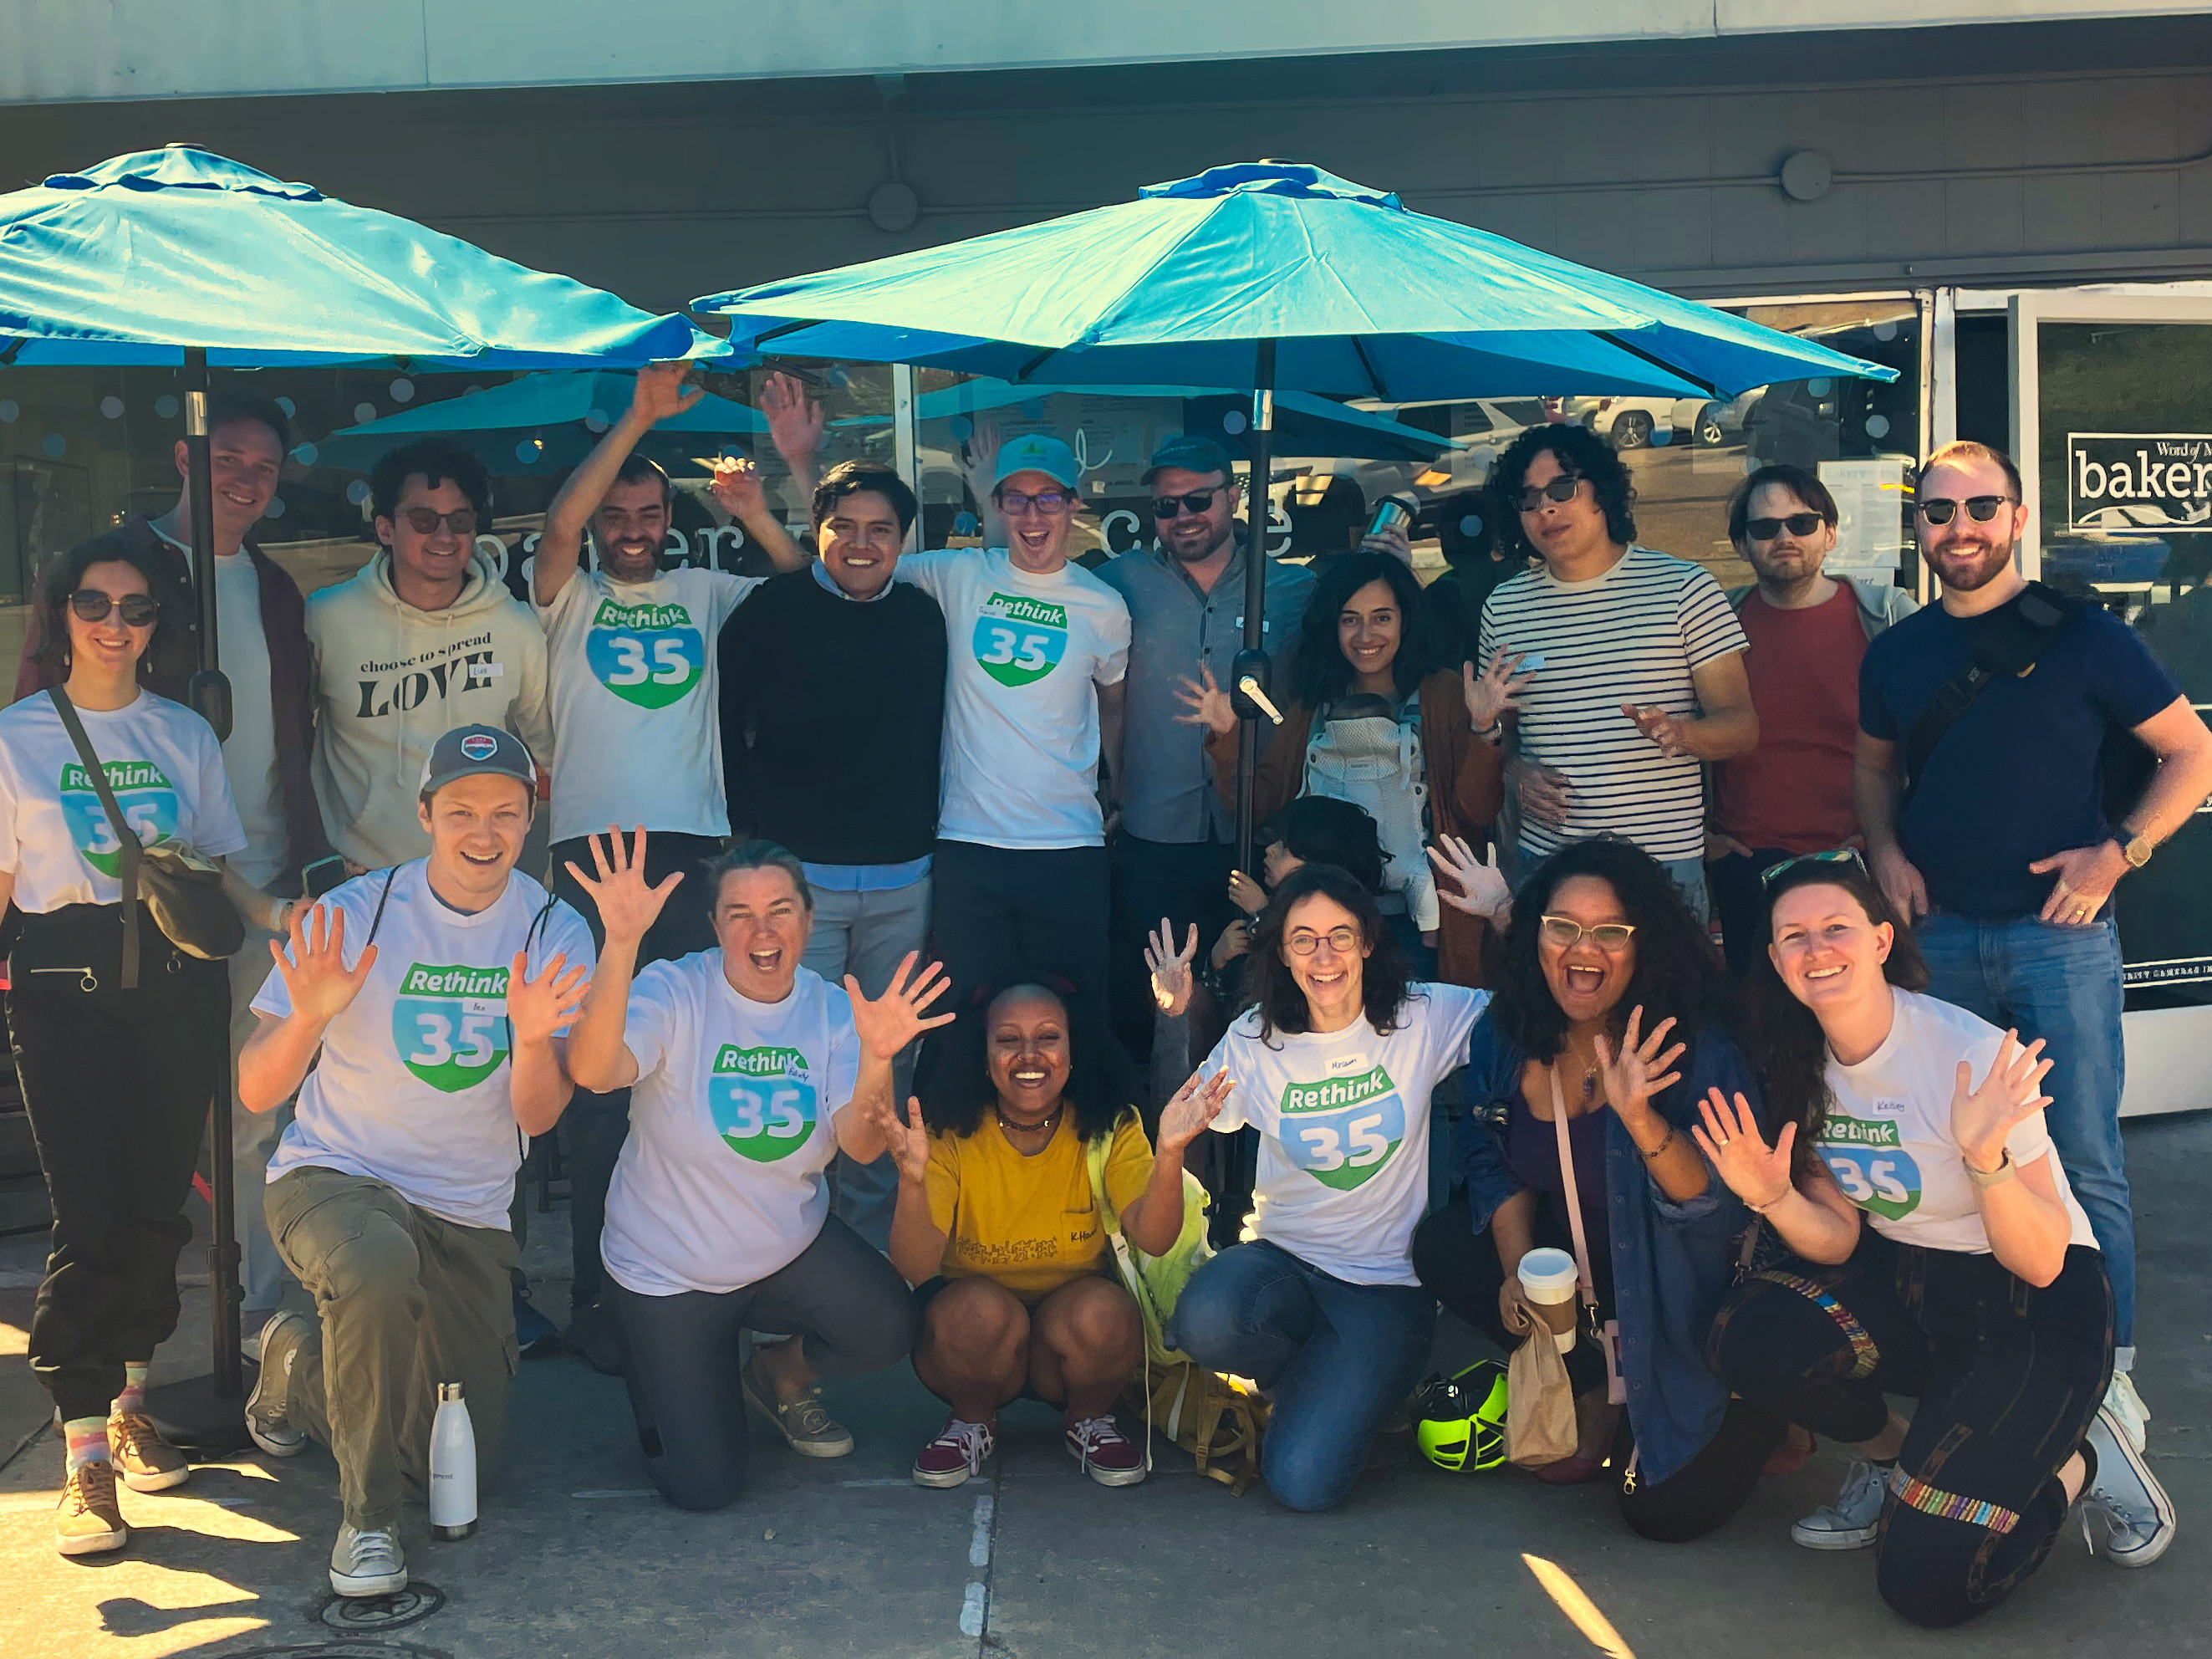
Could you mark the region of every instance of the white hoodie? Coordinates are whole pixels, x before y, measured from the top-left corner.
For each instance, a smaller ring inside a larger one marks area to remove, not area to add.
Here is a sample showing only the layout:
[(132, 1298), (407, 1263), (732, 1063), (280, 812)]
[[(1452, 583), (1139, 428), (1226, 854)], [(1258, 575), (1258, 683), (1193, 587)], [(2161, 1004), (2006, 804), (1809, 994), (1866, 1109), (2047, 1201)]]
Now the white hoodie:
[(402, 601), (391, 583), (391, 553), (384, 550), (353, 578), (313, 594), (307, 602), (305, 629), (315, 656), (318, 708), (313, 775), (327, 834), (337, 850), (357, 864), (380, 869), (428, 854), (428, 842), (416, 816), (422, 769), (436, 739), (453, 726), (477, 723), (502, 726), (524, 738), (540, 768), (551, 767), (544, 636), (532, 610), (509, 593), (490, 555), (477, 549), (460, 596), (443, 611), (422, 611)]

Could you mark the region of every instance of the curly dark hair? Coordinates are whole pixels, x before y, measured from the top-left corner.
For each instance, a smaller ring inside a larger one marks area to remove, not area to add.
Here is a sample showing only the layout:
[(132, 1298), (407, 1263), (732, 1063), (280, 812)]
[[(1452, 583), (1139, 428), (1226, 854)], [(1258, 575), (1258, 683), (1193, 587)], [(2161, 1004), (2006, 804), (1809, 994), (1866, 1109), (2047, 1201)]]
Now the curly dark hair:
[[(1764, 1088), (1770, 1127), (1778, 1133), (1783, 1122), (1796, 1122), (1798, 1131), (1793, 1164), (1800, 1175), (1810, 1169), (1814, 1142), (1824, 1126), (1833, 1099), (1826, 1079), (1828, 1042), (1816, 1016), (1789, 990), (1767, 953), (1761, 951), (1747, 983), (1745, 1048)], [(1914, 933), (1857, 860), (1800, 860), (1776, 876), (1765, 896), (1770, 939), (1773, 904), (1784, 895), (1800, 887), (1818, 884), (1837, 886), (1850, 895), (1874, 924), (1889, 923), (1895, 937), (1882, 973), (1890, 984), (1909, 991), (1925, 991), (1930, 978)]]
[(1287, 915), (1301, 900), (1318, 895), (1329, 898), (1352, 915), (1368, 951), (1362, 975), (1364, 1012), (1377, 1032), (1396, 1030), (1413, 982), (1409, 964), (1383, 920), (1372, 894), (1348, 872), (1331, 865), (1312, 864), (1290, 874), (1254, 922), (1246, 972), (1246, 998), (1258, 1006), (1263, 1042), (1277, 1033), (1303, 1034), (1311, 1030), (1308, 1000), (1283, 958)]
[(946, 1028), (925, 1057), (919, 1091), (925, 1121), (933, 1131), (973, 1136), (998, 1098), (988, 1066), (989, 1014), (999, 1000), (1017, 989), (1034, 990), (1057, 1000), (1067, 1020), (1071, 1069), (1062, 1097), (1072, 1112), (1077, 1133), (1086, 1142), (1109, 1134), (1125, 1111), (1139, 1105), (1140, 1081), (1125, 1051), (1086, 999), (1073, 994), (1073, 988), (1048, 975), (1017, 974), (987, 989)]
[(1704, 1024), (1725, 1023), (1733, 1011), (1732, 988), (1705, 930), (1658, 861), (1624, 839), (1601, 837), (1569, 843), (1538, 865), (1515, 897), (1504, 941), (1501, 974), (1490, 1010), (1503, 1033), (1532, 1059), (1549, 1063), (1565, 1049), (1569, 1024), (1542, 972), (1538, 948), (1542, 919), (1559, 888), (1573, 877), (1594, 877), (1611, 885), (1634, 927), (1635, 964), (1627, 988), (1607, 1022), (1617, 1042), (1632, 1008), (1642, 1006), (1646, 1034), (1664, 1018), (1676, 1020), (1673, 1040), (1688, 1042)]
[(1623, 545), (1633, 544), (1637, 534), (1632, 508), (1637, 495), (1629, 470), (1608, 442), (1583, 426), (1561, 422), (1525, 428), (1497, 458), (1486, 485), (1490, 519), (1500, 546), (1509, 554), (1534, 555), (1523, 532), (1517, 499), (1535, 455), (1549, 451), (1563, 471), (1589, 480), (1605, 515), (1609, 538)]
[(1389, 856), (1380, 845), (1378, 827), (1371, 815), (1354, 803), (1329, 797), (1309, 795), (1293, 798), (1255, 831), (1255, 845), (1262, 849), (1279, 843), (1303, 865), (1326, 864), (1347, 871), (1372, 893), (1383, 891), (1383, 866)]
[[(76, 544), (49, 564), (40, 583), (33, 637), (36, 641), (33, 661), (58, 681), (66, 681), (70, 665), (70, 641), (68, 617), (70, 595), (78, 589), (88, 568), (102, 562), (123, 562), (137, 570), (146, 580), (149, 593), (160, 599), (161, 583), (152, 558), (125, 531), (114, 530)], [(173, 625), (166, 608), (157, 615), (155, 625), (137, 665), (142, 678)]]
[(1355, 553), (1323, 561), (1304, 615), (1295, 662), (1295, 695), (1310, 710), (1345, 695), (1352, 678), (1352, 667), (1338, 641), (1338, 619), (1352, 596), (1372, 581), (1382, 580), (1392, 589), (1400, 611), (1401, 635), (1392, 670), (1400, 696), (1412, 696), (1422, 678), (1438, 665), (1438, 653), (1422, 588), (1409, 568), (1395, 556), (1371, 553)]
[(471, 450), (450, 438), (426, 437), (397, 447), (380, 456), (372, 466), (368, 480), (374, 516), (389, 520), (396, 517), (409, 477), (423, 476), (426, 487), (434, 489), (449, 480), (468, 497), (482, 530), (490, 530), (494, 500), (490, 480), (483, 463)]

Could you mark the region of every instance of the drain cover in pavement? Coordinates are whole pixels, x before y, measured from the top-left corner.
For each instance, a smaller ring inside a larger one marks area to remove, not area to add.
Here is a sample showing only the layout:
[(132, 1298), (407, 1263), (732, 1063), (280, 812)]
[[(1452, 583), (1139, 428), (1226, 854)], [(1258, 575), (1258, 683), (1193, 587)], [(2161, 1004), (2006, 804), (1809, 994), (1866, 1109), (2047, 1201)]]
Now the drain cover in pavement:
[[(314, 1607), (315, 1617), (327, 1627), (349, 1634), (376, 1634), (408, 1626), (425, 1620), (443, 1607), (447, 1598), (443, 1591), (422, 1580), (412, 1580), (404, 1590), (389, 1595), (349, 1599), (331, 1595), (321, 1599)], [(342, 1659), (336, 1650), (313, 1650)]]

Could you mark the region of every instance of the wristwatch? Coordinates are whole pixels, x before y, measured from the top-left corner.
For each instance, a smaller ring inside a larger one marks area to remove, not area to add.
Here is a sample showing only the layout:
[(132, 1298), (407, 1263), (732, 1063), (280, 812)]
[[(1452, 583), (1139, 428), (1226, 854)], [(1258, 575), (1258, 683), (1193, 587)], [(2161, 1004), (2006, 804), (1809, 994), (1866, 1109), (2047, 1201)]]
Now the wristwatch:
[(1985, 1172), (1978, 1170), (1962, 1158), (1962, 1164), (1972, 1182), (1977, 1188), (1986, 1188), (1999, 1185), (2014, 1178), (2018, 1171), (2007, 1147), (2002, 1153), (2000, 1162), (1995, 1170)]
[(2147, 834), (2141, 834), (2127, 836), (2124, 825), (2121, 831), (2114, 836), (2127, 862), (2132, 868), (2140, 870), (2148, 863), (2155, 849), (2155, 844)]

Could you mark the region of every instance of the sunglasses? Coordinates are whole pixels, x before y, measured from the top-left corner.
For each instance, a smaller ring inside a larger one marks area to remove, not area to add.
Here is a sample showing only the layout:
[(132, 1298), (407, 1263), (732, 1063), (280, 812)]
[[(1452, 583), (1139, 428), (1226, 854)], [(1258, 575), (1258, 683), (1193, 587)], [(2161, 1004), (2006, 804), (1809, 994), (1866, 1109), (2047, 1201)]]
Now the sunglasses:
[(1586, 927), (1565, 915), (1545, 914), (1540, 918), (1541, 937), (1547, 942), (1569, 950), (1587, 936), (1599, 949), (1610, 954), (1626, 948), (1637, 929), (1634, 924), (1606, 923)]
[(1524, 486), (1516, 494), (1515, 501), (1518, 512), (1527, 514), (1537, 511), (1546, 500), (1557, 503), (1564, 503), (1572, 499), (1582, 479), (1580, 475), (1564, 473), (1544, 486)]
[(1338, 955), (1347, 956), (1357, 951), (1361, 941), (1359, 933), (1351, 927), (1340, 927), (1330, 930), (1325, 936), (1304, 928), (1290, 933), (1285, 939), (1285, 948), (1294, 956), (1306, 957), (1314, 955), (1324, 938), (1332, 950)]
[(426, 537), (436, 534), (442, 526), (456, 536), (468, 538), (475, 534), (478, 526), (478, 516), (473, 508), (465, 508), (443, 514), (424, 507), (410, 507), (399, 514), (416, 534)]
[(1761, 887), (1767, 888), (1786, 873), (1802, 866), (1850, 865), (1864, 876), (1868, 873), (1863, 860), (1856, 849), (1843, 848), (1801, 855), (1781, 860), (1765, 867), (1760, 872)]
[(2000, 495), (1983, 495), (1966, 499), (1964, 502), (1941, 497), (1924, 499), (1917, 503), (1917, 512), (1931, 525), (1942, 526), (1951, 522), (1958, 507), (1963, 504), (1972, 521), (1985, 523), (1993, 520), (2002, 507), (2010, 504), (2011, 498)]
[(1000, 493), (998, 502), (1002, 512), (1018, 515), (1033, 509), (1045, 517), (1058, 517), (1068, 509), (1072, 498), (1065, 493), (1048, 490), (1031, 495), (1024, 492), (1010, 490)]
[(1745, 532), (1749, 539), (1764, 543), (1776, 540), (1784, 529), (1793, 537), (1802, 538), (1813, 536), (1826, 522), (1819, 514), (1808, 512), (1780, 517), (1750, 518), (1745, 524)]
[(112, 610), (118, 612), (123, 624), (132, 629), (154, 625), (158, 615), (159, 605), (151, 596), (143, 593), (126, 594), (118, 599), (103, 591), (92, 589), (77, 589), (69, 596), (69, 606), (77, 617), (91, 624), (106, 620)]
[(1161, 520), (1171, 519), (1182, 513), (1198, 514), (1206, 513), (1223, 487), (1215, 487), (1176, 496), (1153, 498), (1152, 507), (1155, 519)]

